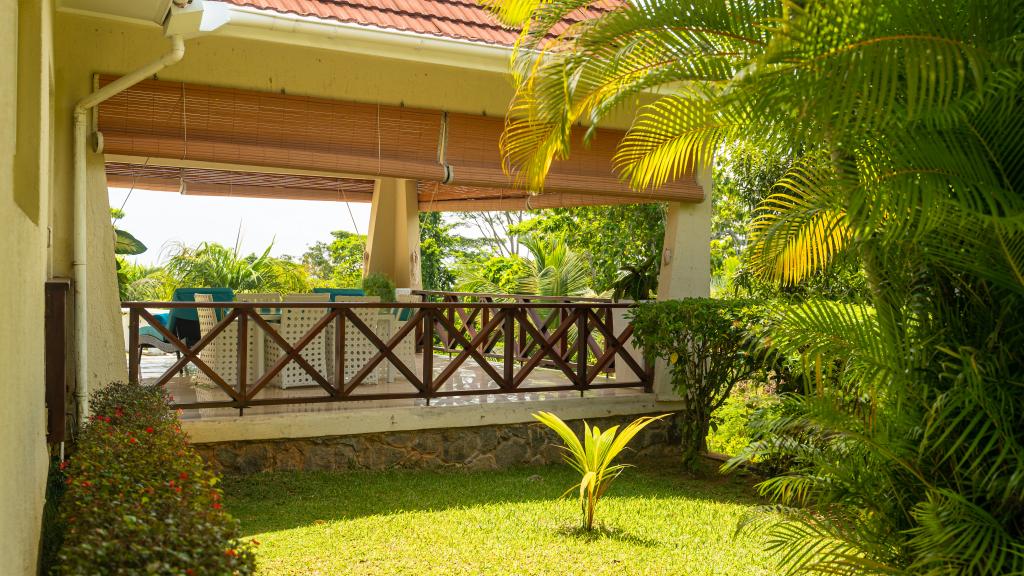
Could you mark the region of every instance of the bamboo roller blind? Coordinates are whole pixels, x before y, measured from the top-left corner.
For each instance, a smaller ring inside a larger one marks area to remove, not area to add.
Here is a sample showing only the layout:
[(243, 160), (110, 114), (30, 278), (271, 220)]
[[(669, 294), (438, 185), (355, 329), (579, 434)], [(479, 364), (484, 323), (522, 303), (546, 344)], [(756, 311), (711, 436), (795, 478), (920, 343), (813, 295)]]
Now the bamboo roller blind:
[[(503, 172), (498, 144), (504, 119), (426, 110), (152, 80), (146, 80), (99, 105), (97, 125), (104, 138), (104, 153), (155, 159), (182, 160), (266, 167), (264, 178), (229, 171), (169, 168), (177, 173), (135, 170), (131, 177), (169, 190), (172, 181), (185, 182), (185, 193), (294, 197), (329, 196), (331, 191), (323, 188), (347, 179), (353, 197), (366, 191), (354, 183), (371, 180), (328, 178), (329, 183), (273, 173), (273, 168), (323, 171), (413, 179), (426, 183), (443, 183), (447, 172), (442, 160), (450, 167), (448, 186), (421, 187), (420, 200), (430, 202), (436, 210), (462, 209), (467, 201), (490, 199), (505, 205), (509, 199), (526, 197)], [(559, 205), (663, 201), (701, 201), (704, 192), (692, 177), (681, 178), (652, 193), (637, 193), (621, 183), (611, 169), (611, 160), (622, 131), (600, 129), (589, 149), (577, 141), (570, 159), (554, 162), (543, 193), (560, 194), (533, 205), (555, 202)], [(127, 167), (107, 167), (111, 185), (124, 185)], [(98, 82), (103, 86), (117, 77), (101, 75)]]

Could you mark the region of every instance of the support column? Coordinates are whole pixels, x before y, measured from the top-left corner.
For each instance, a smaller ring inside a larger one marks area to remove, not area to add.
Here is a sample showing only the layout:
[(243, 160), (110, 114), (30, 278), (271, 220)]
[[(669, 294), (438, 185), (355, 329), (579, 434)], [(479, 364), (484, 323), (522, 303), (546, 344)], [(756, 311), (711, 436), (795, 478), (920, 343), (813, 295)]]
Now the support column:
[[(709, 297), (711, 280), (710, 261), (710, 248), (712, 205), (712, 185), (711, 168), (697, 175), (697, 180), (704, 190), (704, 200), (699, 203), (669, 203), (658, 291), (658, 300), (668, 300), (692, 297)], [(672, 388), (667, 367), (663, 361), (658, 361), (655, 367), (654, 391), (659, 401), (680, 401)]]
[(375, 184), (371, 208), (370, 223), (367, 240), (364, 268), (364, 275), (372, 273), (382, 273), (390, 277), (398, 288), (421, 288), (417, 185), (415, 180), (380, 178)]

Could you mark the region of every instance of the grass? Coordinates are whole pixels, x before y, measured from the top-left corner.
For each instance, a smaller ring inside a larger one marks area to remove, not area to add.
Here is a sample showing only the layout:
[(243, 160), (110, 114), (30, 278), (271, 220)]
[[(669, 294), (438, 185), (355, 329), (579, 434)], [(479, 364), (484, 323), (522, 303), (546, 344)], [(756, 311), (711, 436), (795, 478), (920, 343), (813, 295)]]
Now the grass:
[(225, 478), (227, 508), (240, 519), (245, 536), (261, 542), (257, 548), (259, 575), (407, 574), (414, 575), (442, 574), (663, 575), (754, 575), (775, 573), (754, 536), (733, 536), (737, 522), (745, 510), (757, 503), (747, 482), (737, 479), (685, 479), (677, 470), (640, 468), (628, 470), (598, 507), (597, 530), (589, 534), (579, 531), (579, 512), (573, 500), (556, 498), (574, 481), (572, 473), (563, 466), (521, 468), (497, 472), (449, 472), (409, 471), (334, 473), (289, 472)]

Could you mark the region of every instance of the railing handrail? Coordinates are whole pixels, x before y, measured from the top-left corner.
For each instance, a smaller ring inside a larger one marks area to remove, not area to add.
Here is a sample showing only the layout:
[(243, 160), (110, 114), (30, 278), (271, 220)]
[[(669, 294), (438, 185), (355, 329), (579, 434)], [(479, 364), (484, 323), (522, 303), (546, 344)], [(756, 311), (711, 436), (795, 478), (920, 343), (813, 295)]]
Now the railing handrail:
[[(425, 296), (444, 296), (464, 298), (468, 297), (479, 298), (494, 298), (537, 301), (555, 301), (565, 303), (572, 303), (576, 302), (587, 303), (616, 303), (611, 298), (571, 296), (554, 296), (523, 294), (510, 294), (442, 291), (428, 290), (413, 290), (410, 294)], [(632, 301), (627, 300), (623, 300), (624, 303), (632, 303)]]
[(373, 308), (404, 309), (443, 309), (455, 307), (466, 309), (482, 308), (517, 309), (523, 308), (532, 309), (569, 309), (578, 308), (627, 309), (636, 305), (632, 302), (538, 302), (322, 302), (300, 302), (296, 301), (282, 302), (275, 301), (263, 302), (238, 302), (234, 301), (212, 302), (168, 301), (126, 301), (121, 303), (122, 308), (133, 309), (219, 308), (231, 308), (243, 310), (270, 308), (314, 308), (337, 309)]

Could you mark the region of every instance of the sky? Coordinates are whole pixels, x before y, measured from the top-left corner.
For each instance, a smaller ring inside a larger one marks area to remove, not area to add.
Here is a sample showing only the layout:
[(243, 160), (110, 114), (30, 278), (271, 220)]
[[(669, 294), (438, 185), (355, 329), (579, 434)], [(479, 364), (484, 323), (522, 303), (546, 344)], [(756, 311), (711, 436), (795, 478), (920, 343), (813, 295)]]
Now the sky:
[(156, 192), (138, 189), (131, 191), (121, 188), (109, 188), (109, 199), (111, 208), (123, 207), (127, 216), (116, 223), (118, 227), (131, 233), (148, 247), (147, 252), (129, 259), (140, 264), (153, 265), (160, 263), (167, 256), (164, 249), (168, 242), (182, 242), (193, 246), (204, 241), (213, 241), (230, 247), (234, 246), (237, 234), (241, 231), (242, 254), (261, 253), (273, 241), (271, 254), (275, 256), (288, 255), (299, 257), (314, 242), (330, 240), (330, 231), (344, 230), (366, 234), (369, 226), (370, 203), (350, 203), (351, 217), (345, 203), (331, 202), (204, 196), (187, 196), (166, 192)]

